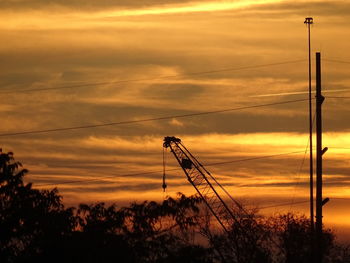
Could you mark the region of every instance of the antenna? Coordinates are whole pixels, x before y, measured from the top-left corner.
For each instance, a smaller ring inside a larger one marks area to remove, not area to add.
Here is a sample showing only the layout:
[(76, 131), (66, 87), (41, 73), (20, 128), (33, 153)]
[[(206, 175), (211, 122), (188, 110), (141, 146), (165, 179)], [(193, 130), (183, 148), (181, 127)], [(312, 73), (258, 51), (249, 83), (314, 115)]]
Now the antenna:
[(314, 229), (314, 216), (313, 187), (314, 189), (313, 182), (313, 145), (312, 141), (313, 127), (312, 101), (311, 76), (311, 45), (310, 28), (313, 23), (313, 18), (311, 17), (306, 17), (304, 22), (308, 27), (308, 71), (309, 103), (309, 132), (310, 152), (309, 150), (310, 156), (310, 221), (311, 233), (313, 233)]

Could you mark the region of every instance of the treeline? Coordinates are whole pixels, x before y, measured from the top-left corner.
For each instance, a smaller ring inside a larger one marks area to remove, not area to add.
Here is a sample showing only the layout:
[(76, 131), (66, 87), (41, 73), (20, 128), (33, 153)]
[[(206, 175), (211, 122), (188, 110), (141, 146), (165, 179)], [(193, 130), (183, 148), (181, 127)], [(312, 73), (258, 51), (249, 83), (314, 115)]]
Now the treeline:
[[(151, 202), (134, 203), (127, 207), (107, 206), (103, 203), (90, 205), (82, 204), (75, 208), (65, 208), (57, 189), (49, 190), (32, 189), (32, 184), (24, 184), (23, 179), (28, 172), (20, 163), (15, 161), (12, 153), (0, 153), (0, 262), (126, 262), (155, 262), (189, 262), (203, 263), (220, 262), (277, 262), (311, 262), (310, 232), (309, 221), (306, 217), (289, 214), (269, 218), (259, 217), (255, 211), (239, 218), (232, 226), (229, 235), (221, 233), (216, 223), (199, 198), (195, 196), (187, 197), (181, 194), (175, 199), (169, 197), (161, 203)], [(336, 243), (334, 234), (329, 230), (324, 230), (324, 262), (334, 263), (350, 262), (349, 249)]]

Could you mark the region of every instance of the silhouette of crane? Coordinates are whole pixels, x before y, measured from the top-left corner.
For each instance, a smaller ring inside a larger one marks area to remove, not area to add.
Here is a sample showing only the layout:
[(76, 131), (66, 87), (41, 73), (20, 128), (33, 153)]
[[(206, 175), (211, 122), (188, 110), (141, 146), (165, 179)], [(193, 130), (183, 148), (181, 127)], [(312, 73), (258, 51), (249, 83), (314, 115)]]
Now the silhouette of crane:
[[(227, 234), (229, 234), (229, 229), (236, 221), (239, 225), (238, 217), (246, 214), (240, 203), (235, 200), (215, 178), (191, 153), (182, 143), (179, 138), (169, 136), (164, 138), (163, 148), (170, 148), (170, 150), (173, 154), (186, 175), (189, 182), (196, 190), (214, 216)], [(214, 186), (221, 188), (233, 202), (233, 206), (229, 207), (222, 197), (218, 193)], [(163, 187), (164, 191), (167, 186), (165, 182), (165, 173), (163, 179)]]

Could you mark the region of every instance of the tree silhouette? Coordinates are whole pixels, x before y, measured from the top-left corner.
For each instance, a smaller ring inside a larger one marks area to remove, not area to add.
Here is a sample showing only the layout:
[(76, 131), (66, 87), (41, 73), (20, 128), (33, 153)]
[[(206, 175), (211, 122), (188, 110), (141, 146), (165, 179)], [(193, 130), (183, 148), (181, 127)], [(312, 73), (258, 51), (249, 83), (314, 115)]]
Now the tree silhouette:
[[(108, 206), (103, 203), (89, 204), (81, 204), (77, 209), (64, 207), (57, 189), (49, 190), (32, 189), (32, 183), (24, 184), (23, 179), (28, 172), (20, 163), (15, 161), (11, 152), (5, 153), (0, 152), (0, 263), (35, 262), (80, 262), (93, 263), (97, 262), (152, 263), (169, 263), (182, 262), (186, 263), (247, 262), (271, 263), (310, 262), (310, 232), (309, 221), (306, 217), (287, 214), (269, 218), (257, 216), (256, 210), (237, 218), (228, 235), (223, 233), (217, 224), (212, 221), (213, 216), (207, 211), (201, 199), (196, 196), (187, 197), (180, 193), (177, 198), (168, 197), (162, 202), (147, 201), (132, 204), (126, 207), (118, 207), (113, 204)], [(325, 263), (340, 263), (349, 262), (350, 257), (349, 248), (334, 243), (334, 236), (330, 230), (324, 230)]]
[(250, 262), (252, 263), (257, 262), (261, 263), (272, 262), (273, 253), (271, 249), (274, 245), (271, 239), (270, 232), (264, 223), (266, 223), (258, 217), (255, 210), (249, 211), (245, 209), (245, 214), (236, 217), (232, 225), (228, 227), (229, 233), (227, 234), (216, 227), (218, 227), (214, 218), (208, 210), (203, 209), (205, 214), (198, 223), (200, 227), (200, 231), (208, 240), (213, 249), (217, 254), (217, 260), (224, 262)]
[(211, 262), (210, 259), (209, 249), (196, 245), (191, 244), (191, 240), (188, 234), (190, 228), (194, 227), (199, 210), (197, 204), (202, 201), (197, 197), (187, 197), (181, 194), (178, 199), (168, 198), (163, 203), (150, 202), (134, 203), (127, 207), (117, 209), (115, 205), (107, 207), (102, 203), (94, 205), (80, 205), (78, 212), (82, 232), (94, 235), (108, 235), (119, 236), (132, 251), (133, 260), (137, 262)]
[[(299, 216), (291, 213), (271, 217), (269, 220), (271, 231), (273, 233), (280, 245), (279, 253), (278, 254), (280, 259), (287, 263), (298, 262), (303, 263), (312, 262), (311, 255), (312, 248), (311, 246), (312, 234), (310, 226), (310, 220), (303, 215)], [(331, 230), (323, 228), (323, 239), (324, 255), (325, 257), (324, 262), (332, 262), (331, 258), (327, 257), (335, 246), (334, 241), (335, 237)]]
[(39, 256), (45, 249), (45, 247), (51, 246), (52, 241), (59, 239), (63, 236), (71, 233), (77, 223), (73, 214), (73, 208), (65, 209), (61, 203), (61, 198), (58, 194), (57, 189), (50, 190), (40, 190), (32, 189), (32, 184), (24, 184), (23, 177), (28, 171), (22, 168), (21, 162), (14, 162), (13, 153), (0, 153), (0, 256), (1, 262), (9, 262), (20, 261)]

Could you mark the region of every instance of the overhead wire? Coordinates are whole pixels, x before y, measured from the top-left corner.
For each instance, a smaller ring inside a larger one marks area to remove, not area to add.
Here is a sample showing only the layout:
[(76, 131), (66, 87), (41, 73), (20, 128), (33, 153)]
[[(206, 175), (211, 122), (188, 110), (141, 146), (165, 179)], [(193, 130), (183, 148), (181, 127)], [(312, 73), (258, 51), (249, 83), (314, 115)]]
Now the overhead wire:
[[(266, 97), (283, 96), (296, 95), (300, 95), (309, 94), (309, 92), (307, 91), (293, 91), (289, 92), (284, 92), (265, 94), (261, 94), (250, 96), (248, 97), (257, 98)], [(350, 88), (345, 88), (341, 89), (336, 89), (324, 90), (321, 92), (326, 93), (334, 93), (345, 92), (349, 92), (350, 90)], [(310, 93), (312, 94), (316, 94), (315, 90)], [(328, 99), (328, 94), (327, 97)]]
[[(259, 207), (258, 205), (257, 209), (260, 210), (271, 208), (273, 208), (287, 206), (291, 205), (291, 203), (287, 202), (286, 203), (282, 203), (271, 205), (263, 206)], [(331, 197), (330, 200), (343, 200), (350, 201), (350, 196), (349, 198), (345, 198)], [(307, 203), (310, 201), (308, 200), (304, 200), (306, 201), (302, 201), (294, 202), (294, 204), (300, 204)]]
[[(102, 181), (105, 179), (109, 179), (113, 178), (113, 179), (126, 177), (135, 176), (146, 175), (158, 173), (162, 173), (164, 171), (156, 170), (158, 171), (153, 171), (138, 173), (134, 173), (117, 175), (107, 176), (91, 179), (77, 180), (73, 180), (56, 183), (40, 184), (35, 184), (35, 186), (52, 186), (68, 184), (80, 183), (98, 181)], [(295, 151), (293, 152), (282, 153), (278, 154), (261, 156), (253, 158), (248, 158), (233, 160), (223, 162), (209, 163), (204, 165), (207, 166), (213, 166), (226, 164), (238, 162), (253, 161), (251, 160), (262, 159), (271, 158), (281, 156), (294, 154), (298, 153), (302, 153), (304, 151)], [(174, 168), (170, 169), (166, 169), (165, 171), (174, 171), (180, 169), (178, 168)]]
[(330, 146), (327, 148), (332, 149), (343, 149), (350, 150), (350, 148), (348, 147), (336, 147)]
[(294, 204), (295, 195), (296, 189), (298, 186), (299, 185), (301, 172), (304, 165), (306, 159), (306, 155), (308, 151), (308, 147), (310, 139), (310, 137), (307, 138), (309, 138), (308, 141), (304, 154), (302, 161), (298, 170), (296, 183), (295, 184), (294, 191), (291, 203), (291, 205), (290, 210)]
[[(306, 145), (305, 153), (300, 166), (298, 171), (297, 180), (295, 187), (295, 190), (299, 184), (300, 174), (303, 166), (305, 162), (306, 156), (307, 151), (310, 138), (308, 138), (307, 147)], [(290, 204), (290, 211), (292, 207), (295, 203), (294, 200), (295, 196), (295, 192), (292, 199), (292, 202)], [(350, 97), (339, 97), (327, 96), (327, 98), (350, 98)], [(315, 118), (316, 113), (315, 112), (313, 117), (312, 124), (314, 128)], [(339, 148), (337, 147), (331, 147), (334, 148)]]
[[(297, 175), (297, 179), (295, 184), (294, 191), (291, 203), (290, 210), (291, 210), (295, 200), (295, 197), (296, 189), (298, 186), (299, 185), (301, 172), (305, 162), (306, 158), (306, 154), (307, 154), (310, 141), (310, 137), (309, 135), (305, 149), (303, 158), (298, 170)], [(312, 120), (312, 129), (314, 128), (316, 113), (315, 111)]]
[(228, 112), (248, 109), (278, 105), (307, 101), (309, 99), (299, 99), (297, 100), (292, 100), (272, 103), (262, 104), (233, 108), (218, 110), (202, 112), (193, 113), (178, 115), (174, 115), (161, 117), (157, 117), (138, 120), (132, 120), (116, 122), (111, 122), (99, 124), (93, 124), (78, 126), (74, 126), (68, 127), (47, 129), (26, 131), (13, 132), (3, 133), (0, 134), (0, 137), (5, 137), (21, 135), (37, 134), (46, 133), (67, 131), (101, 127), (121, 125), (140, 123), (154, 121), (166, 120), (170, 119), (179, 118), (183, 118), (197, 116), (213, 114)]
[(310, 201), (308, 200), (306, 201), (301, 201), (290, 203), (291, 202), (287, 203), (283, 203), (275, 205), (271, 205), (262, 207), (258, 207), (259, 210), (263, 209), (272, 208), (284, 206), (288, 206), (294, 204), (298, 204), (307, 203)]
[(248, 158), (237, 160), (227, 161), (223, 162), (219, 162), (207, 164), (204, 166), (212, 166), (224, 164), (239, 162), (246, 161), (256, 160), (260, 159), (271, 158), (275, 157), (288, 155), (293, 154), (302, 153), (305, 151), (293, 151), (293, 152), (277, 154), (262, 156)]
[[(42, 130), (18, 132), (14, 133), (0, 134), (1, 137), (8, 136), (12, 136), (26, 134), (32, 134), (52, 132), (81, 129), (117, 125), (145, 122), (149, 121), (164, 120), (174, 118), (181, 118), (202, 115), (227, 112), (237, 110), (245, 109), (268, 106), (277, 105), (302, 101), (306, 101), (306, 99), (301, 100), (289, 101), (284, 102), (265, 104), (229, 109), (196, 113), (170, 116), (155, 118), (131, 121), (115, 122), (92, 125), (79, 126)], [(80, 84), (48, 88), (25, 89), (13, 91), (2, 91), (0, 94), (5, 94), (21, 92), (29, 92), (76, 88), (109, 84), (120, 84), (130, 82), (147, 81), (168, 78), (173, 78), (182, 76), (206, 74), (248, 69), (271, 66), (293, 63), (301, 62), (305, 60), (297, 60), (295, 61), (291, 61), (258, 65), (236, 68), (229, 68), (218, 70), (207, 71), (167, 76), (161, 76), (152, 78), (148, 78), (125, 80), (110, 82), (101, 82)], [(68, 184), (97, 181), (101, 181), (101, 179), (114, 178), (130, 176), (144, 175), (157, 173), (160, 171), (152, 171), (150, 172), (136, 173), (117, 176), (102, 177), (94, 179), (62, 182), (57, 184), (39, 184), (35, 186), (44, 186)], [(307, 150), (305, 151), (299, 151), (265, 156), (249, 158), (231, 161), (206, 164), (206, 166), (211, 166), (239, 162), (268, 158), (290, 154), (305, 152), (301, 165), (299, 169), (299, 173), (304, 163)], [(264, 209), (283, 206), (305, 203), (310, 202), (308, 201), (293, 202), (261, 207), (258, 209)], [(350, 64), (350, 62), (330, 59), (323, 59), (326, 61)], [(350, 97), (327, 97), (328, 98), (333, 98), (346, 99)], [(349, 200), (348, 198), (331, 198), (334, 199), (340, 199)], [(167, 169), (167, 171), (173, 171), (178, 169)]]
[[(266, 206), (260, 207), (258, 207), (259, 210), (264, 209), (279, 207), (283, 206), (287, 206), (291, 205), (291, 203), (281, 203), (279, 204)], [(332, 197), (330, 197), (330, 200), (343, 200), (350, 201), (350, 197), (348, 198)], [(293, 204), (298, 204), (307, 203), (310, 201), (308, 200), (304, 200), (306, 201), (302, 201), (294, 202)]]
[[(88, 83), (46, 88), (40, 88), (0, 91), (0, 94), (6, 94), (22, 92), (31, 92), (42, 91), (77, 88), (110, 84), (121, 84), (131, 82), (149, 81), (153, 80), (195, 75), (208, 74), (232, 71), (265, 67), (302, 62), (306, 60), (296, 60), (292, 61), (289, 61), (258, 65), (233, 68), (228, 68), (216, 70), (189, 73), (165, 76), (161, 76), (150, 78), (145, 78), (104, 82)], [(252, 108), (284, 104), (302, 101), (306, 101), (308, 99), (303, 99), (301, 100), (288, 101), (282, 102), (249, 106), (222, 110), (202, 112), (189, 114), (162, 117), (131, 121), (113, 122), (94, 125), (89, 125), (70, 127), (52, 129), (6, 133), (0, 134), (1, 137), (29, 134), (33, 134), (62, 131), (82, 129), (107, 126), (128, 124), (170, 119), (173, 118), (180, 118), (203, 115), (227, 112), (236, 110), (240, 110)], [(210, 166), (238, 162), (267, 158), (296, 153), (300, 153), (305, 151), (296, 151), (298, 152), (293, 152), (257, 157), (243, 159), (209, 164), (205, 166)], [(106, 177), (102, 177), (94, 179), (62, 182), (57, 184), (47, 184), (35, 185), (38, 186), (45, 186), (66, 184), (75, 183), (97, 181), (101, 181), (101, 179), (114, 178), (117, 176), (110, 176)], [(299, 202), (295, 202), (261, 207), (258, 209), (265, 209), (275, 207), (310, 202), (308, 201), (301, 201)], [(149, 172), (137, 173), (121, 175), (117, 177), (121, 177), (143, 175), (158, 173), (160, 171), (153, 171)], [(350, 62), (332, 59), (322, 59), (331, 62), (350, 64)], [(327, 97), (328, 98), (333, 98), (346, 99), (350, 97)], [(305, 160), (305, 154), (301, 166), (301, 168)], [(169, 171), (178, 170), (177, 169), (166, 169)], [(346, 198), (332, 198), (335, 199), (343, 199), (350, 200)]]
[(349, 99), (350, 97), (350, 96), (340, 96), (342, 97), (336, 96), (328, 96), (325, 98), (338, 99)]
[(347, 61), (335, 59), (327, 59), (323, 58), (322, 60), (324, 61), (333, 62), (337, 63), (350, 64), (350, 61)]
[(202, 75), (218, 73), (224, 72), (235, 71), (250, 69), (260, 68), (274, 66), (303, 62), (307, 61), (304, 58), (299, 60), (295, 60), (278, 62), (272, 63), (253, 65), (249, 66), (233, 67), (213, 70), (194, 72), (164, 76), (160, 76), (144, 78), (132, 79), (123, 80), (115, 81), (109, 81), (90, 83), (85, 83), (69, 85), (55, 87), (45, 88), (20, 89), (16, 90), (6, 90), (0, 91), (0, 94), (7, 94), (23, 92), (31, 92), (46, 91), (53, 90), (68, 89), (84, 87), (95, 86), (110, 84), (120, 84), (136, 82), (157, 80), (170, 78), (174, 78), (188, 76)]

